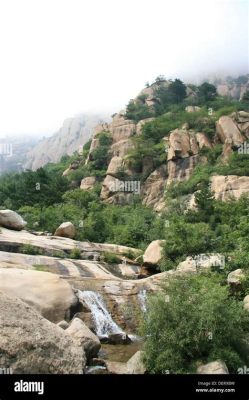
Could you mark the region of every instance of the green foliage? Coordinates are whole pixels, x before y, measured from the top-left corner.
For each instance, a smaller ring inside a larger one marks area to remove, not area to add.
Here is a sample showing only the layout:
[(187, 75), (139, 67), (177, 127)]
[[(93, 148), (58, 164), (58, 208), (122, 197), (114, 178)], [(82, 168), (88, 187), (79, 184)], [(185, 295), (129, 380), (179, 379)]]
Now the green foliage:
[(198, 87), (199, 92), (198, 95), (200, 103), (204, 104), (209, 101), (214, 99), (217, 95), (217, 91), (215, 86), (207, 82), (205, 82)]
[(114, 253), (110, 252), (106, 252), (108, 251), (104, 252), (104, 260), (106, 263), (113, 264), (118, 264), (120, 261), (119, 257)]
[(68, 187), (68, 181), (60, 175), (49, 173), (45, 169), (41, 168), (34, 172), (30, 171), (24, 172), (20, 174), (18, 173), (5, 175), (0, 178), (0, 205), (5, 206), (5, 204), (11, 205), (11, 208), (17, 209), (23, 205), (37, 205), (42, 208), (53, 204), (62, 201), (62, 196)]
[(81, 253), (80, 249), (79, 249), (75, 247), (76, 248), (74, 248), (70, 251), (69, 258), (74, 259), (81, 259)]
[(249, 315), (243, 308), (242, 304), (230, 297), (227, 286), (223, 286), (218, 276), (203, 275), (178, 277), (165, 286), (162, 292), (152, 297), (149, 303), (149, 310), (146, 316), (144, 329), (146, 337), (145, 350), (145, 363), (150, 373), (195, 373), (199, 364), (222, 359), (227, 365), (230, 373), (236, 372), (238, 367), (245, 364), (245, 354), (239, 349), (239, 345), (243, 340), (249, 327)]
[(20, 246), (19, 251), (24, 254), (34, 255), (38, 255), (42, 253), (41, 252), (40, 249), (30, 244), (22, 244), (24, 245)]
[(128, 103), (126, 110), (126, 118), (135, 121), (133, 122), (138, 122), (143, 119), (151, 117), (154, 115), (153, 110), (151, 110), (149, 106), (146, 104), (145, 100), (146, 98), (140, 96), (136, 101), (132, 100)]

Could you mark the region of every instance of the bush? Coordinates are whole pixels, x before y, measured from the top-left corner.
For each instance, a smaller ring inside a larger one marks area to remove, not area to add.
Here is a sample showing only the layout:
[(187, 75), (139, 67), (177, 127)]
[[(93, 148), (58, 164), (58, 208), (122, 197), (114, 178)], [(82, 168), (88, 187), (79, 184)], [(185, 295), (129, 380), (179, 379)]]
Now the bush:
[(107, 252), (104, 252), (104, 260), (106, 263), (113, 264), (118, 264), (120, 262), (120, 258), (114, 253), (110, 252), (105, 251)]
[(195, 276), (186, 276), (171, 280), (169, 286), (165, 285), (162, 292), (152, 297), (149, 302), (148, 313), (145, 320), (144, 331), (146, 336), (145, 351), (145, 364), (150, 373), (195, 373), (199, 364), (213, 361), (221, 358), (227, 365), (230, 373), (236, 372), (238, 367), (245, 364), (246, 355), (239, 351), (239, 347), (249, 327), (249, 315), (243, 308), (242, 304), (231, 297), (227, 286), (221, 286), (220, 277), (202, 274)]
[(74, 248), (70, 251), (69, 258), (74, 259), (81, 259), (81, 253), (80, 249), (76, 248)]

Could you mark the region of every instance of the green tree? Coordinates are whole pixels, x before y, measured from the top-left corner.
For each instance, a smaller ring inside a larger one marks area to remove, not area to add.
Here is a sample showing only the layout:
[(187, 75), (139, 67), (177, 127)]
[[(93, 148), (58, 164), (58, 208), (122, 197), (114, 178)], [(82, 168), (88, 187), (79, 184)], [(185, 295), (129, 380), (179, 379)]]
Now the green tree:
[(217, 95), (217, 91), (215, 86), (207, 82), (204, 82), (203, 84), (198, 87), (199, 91), (199, 96), (198, 96), (201, 102), (204, 103), (211, 100), (215, 99), (215, 98)]

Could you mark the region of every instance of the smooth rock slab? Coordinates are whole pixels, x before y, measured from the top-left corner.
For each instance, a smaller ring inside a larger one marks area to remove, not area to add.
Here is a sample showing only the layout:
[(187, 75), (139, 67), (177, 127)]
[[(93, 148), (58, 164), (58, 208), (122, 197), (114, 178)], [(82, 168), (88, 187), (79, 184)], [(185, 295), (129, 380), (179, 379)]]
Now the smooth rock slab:
[(69, 283), (60, 278), (58, 275), (45, 272), (18, 269), (14, 268), (10, 269), (0, 268), (0, 290), (8, 295), (17, 297), (34, 308), (44, 317), (53, 322), (59, 322), (64, 319), (70, 317), (70, 310), (79, 302), (73, 291)]

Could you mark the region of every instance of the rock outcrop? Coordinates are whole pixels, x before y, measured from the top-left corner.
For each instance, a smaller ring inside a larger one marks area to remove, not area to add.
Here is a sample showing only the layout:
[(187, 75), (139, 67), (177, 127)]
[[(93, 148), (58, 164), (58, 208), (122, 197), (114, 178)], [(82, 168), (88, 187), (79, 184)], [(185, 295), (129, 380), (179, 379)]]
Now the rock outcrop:
[(70, 222), (64, 222), (57, 228), (54, 234), (54, 236), (57, 236), (64, 237), (72, 239), (75, 237), (76, 231), (75, 226)]
[(221, 116), (217, 122), (216, 127), (218, 136), (222, 143), (229, 143), (233, 145), (234, 146), (238, 146), (242, 144), (245, 140), (245, 138), (241, 133), (231, 117), (227, 116)]
[(0, 329), (1, 333), (0, 338), (0, 368), (11, 368), (14, 374), (82, 374), (84, 370), (86, 361), (83, 349), (60, 328), (39, 315), (35, 310), (17, 298), (9, 296), (0, 291)]
[(223, 361), (219, 360), (217, 360), (201, 366), (197, 368), (197, 374), (229, 374), (229, 372), (226, 365)]
[(142, 187), (143, 204), (150, 207), (153, 207), (155, 211), (159, 212), (165, 207), (164, 194), (166, 185), (167, 177), (167, 168), (165, 164), (151, 173), (144, 183)]
[(0, 210), (0, 226), (7, 227), (5, 228), (13, 229), (19, 231), (23, 229), (24, 229), (27, 224), (27, 222), (23, 220), (23, 219), (20, 215), (15, 212), (11, 210)]
[(214, 194), (215, 199), (223, 201), (227, 201), (233, 199), (239, 199), (243, 195), (249, 193), (249, 176), (244, 176), (228, 175), (226, 176), (219, 175), (211, 177), (211, 190)]
[(96, 177), (92, 176), (88, 177), (86, 177), (81, 180), (81, 182), (80, 189), (85, 190), (89, 190), (93, 189), (95, 185), (97, 180), (96, 181)]
[(155, 240), (153, 241), (152, 241), (145, 251), (145, 252), (143, 256), (143, 260), (145, 264), (158, 265), (161, 260), (163, 256), (162, 251), (163, 253), (163, 246), (165, 242), (164, 240)]

